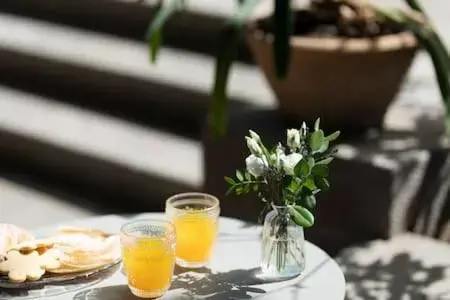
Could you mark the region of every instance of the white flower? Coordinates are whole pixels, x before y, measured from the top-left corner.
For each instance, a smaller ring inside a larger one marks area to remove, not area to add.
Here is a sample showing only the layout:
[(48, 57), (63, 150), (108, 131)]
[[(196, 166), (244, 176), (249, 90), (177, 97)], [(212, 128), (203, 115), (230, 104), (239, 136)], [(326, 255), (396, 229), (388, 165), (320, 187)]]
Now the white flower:
[(260, 137), (257, 133), (252, 130), (249, 130), (250, 135), (253, 140), (254, 140), (258, 143), (262, 142), (261, 141), (261, 138)]
[(267, 164), (267, 162), (263, 160), (263, 159), (252, 154), (246, 158), (246, 167), (248, 172), (254, 176), (257, 177), (261, 176), (264, 172), (266, 168)]
[(299, 148), (300, 146), (300, 134), (299, 130), (295, 129), (288, 129), (287, 132), (287, 144), (289, 148), (294, 149)]
[(263, 152), (261, 148), (255, 140), (249, 137), (245, 137), (247, 144), (248, 148), (252, 154), (258, 157), (262, 156)]
[(283, 168), (286, 174), (289, 175), (294, 175), (294, 169), (295, 167), (300, 161), (303, 157), (301, 154), (297, 153), (292, 153), (282, 158), (282, 162)]

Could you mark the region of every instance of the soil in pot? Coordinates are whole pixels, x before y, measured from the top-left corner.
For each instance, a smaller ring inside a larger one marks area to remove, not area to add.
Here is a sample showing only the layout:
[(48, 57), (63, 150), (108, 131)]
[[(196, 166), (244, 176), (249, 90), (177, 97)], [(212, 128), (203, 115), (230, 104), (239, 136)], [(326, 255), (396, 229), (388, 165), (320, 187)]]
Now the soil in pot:
[[(309, 10), (299, 10), (294, 12), (294, 18), (293, 36), (325, 37), (360, 38), (370, 38), (401, 33), (406, 30), (393, 23), (383, 22), (370, 17), (349, 17), (348, 19), (342, 18), (340, 14), (330, 9), (328, 14), (327, 9), (321, 8), (316, 9), (313, 7)], [(264, 18), (257, 21), (257, 28), (268, 34), (273, 32), (270, 18)], [(335, 2), (331, 2), (332, 5), (336, 5)]]

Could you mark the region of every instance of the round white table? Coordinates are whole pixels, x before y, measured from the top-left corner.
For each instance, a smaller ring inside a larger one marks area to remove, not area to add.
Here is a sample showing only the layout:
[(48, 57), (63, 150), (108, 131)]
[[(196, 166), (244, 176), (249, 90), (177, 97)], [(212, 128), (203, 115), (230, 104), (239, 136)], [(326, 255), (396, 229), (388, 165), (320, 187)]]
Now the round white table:
[[(334, 260), (318, 247), (308, 242), (305, 243), (306, 250), (306, 269), (302, 275), (294, 279), (277, 282), (269, 282), (259, 277), (260, 237), (261, 227), (248, 224), (239, 220), (221, 217), (220, 222), (220, 233), (210, 265), (206, 268), (194, 271), (177, 269), (170, 291), (160, 299), (249, 299), (253, 298), (264, 299), (286, 299), (343, 300), (345, 296), (345, 280), (342, 272)], [(39, 290), (9, 294), (0, 291), (0, 300), (9, 299), (13, 296), (17, 299), (39, 299), (57, 300), (129, 300), (138, 299), (130, 293), (126, 284), (126, 278), (120, 268), (116, 268), (110, 276), (94, 282), (55, 287), (49, 286)], [(122, 216), (108, 215), (62, 224), (61, 225), (96, 228), (109, 232), (119, 232), (120, 227), (131, 218)], [(156, 218), (161, 219), (165, 215), (158, 213), (149, 213), (135, 216), (131, 219)], [(36, 231), (36, 235), (44, 236), (54, 231), (58, 225), (40, 229)]]

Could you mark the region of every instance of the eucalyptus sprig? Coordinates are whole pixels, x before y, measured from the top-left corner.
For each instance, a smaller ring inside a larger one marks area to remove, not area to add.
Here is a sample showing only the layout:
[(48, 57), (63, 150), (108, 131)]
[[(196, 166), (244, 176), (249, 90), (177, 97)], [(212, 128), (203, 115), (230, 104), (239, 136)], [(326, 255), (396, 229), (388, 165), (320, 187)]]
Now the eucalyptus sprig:
[(246, 140), (250, 154), (246, 159), (246, 171), (236, 170), (235, 178), (229, 177), (224, 178), (230, 186), (227, 193), (233, 192), (239, 195), (255, 192), (261, 200), (271, 205), (287, 207), (291, 219), (297, 224), (304, 227), (311, 227), (314, 223), (314, 216), (312, 212), (316, 205), (316, 198), (319, 193), (328, 189), (330, 185), (328, 180), (330, 164), (338, 151), (331, 145), (340, 135), (339, 130), (327, 136), (320, 127), (320, 119), (317, 119), (311, 130), (304, 122), (300, 129), (287, 129), (286, 145), (280, 143), (270, 150), (266, 147), (257, 133), (250, 130)]

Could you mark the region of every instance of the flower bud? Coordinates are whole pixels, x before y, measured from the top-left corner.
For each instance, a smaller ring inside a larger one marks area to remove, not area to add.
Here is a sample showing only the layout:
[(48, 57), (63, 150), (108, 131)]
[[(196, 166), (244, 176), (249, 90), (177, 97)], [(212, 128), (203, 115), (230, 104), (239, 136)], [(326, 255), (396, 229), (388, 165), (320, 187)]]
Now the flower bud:
[(261, 141), (261, 138), (260, 137), (257, 133), (252, 130), (249, 130), (250, 135), (253, 140), (254, 140), (258, 143), (262, 142)]
[(296, 149), (300, 147), (300, 134), (299, 130), (295, 129), (288, 129), (287, 132), (287, 146), (291, 149)]
[(305, 122), (302, 122), (301, 129), (301, 135), (304, 136), (306, 135), (307, 131), (307, 126)]
[(258, 157), (262, 156), (263, 152), (261, 148), (255, 140), (249, 137), (245, 137), (247, 144), (248, 148), (252, 154)]

